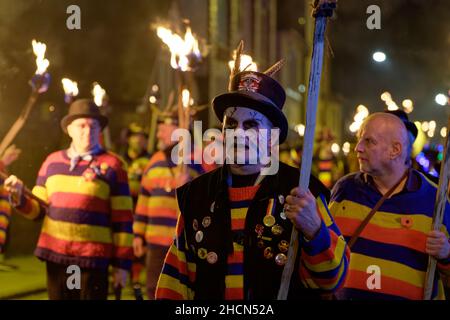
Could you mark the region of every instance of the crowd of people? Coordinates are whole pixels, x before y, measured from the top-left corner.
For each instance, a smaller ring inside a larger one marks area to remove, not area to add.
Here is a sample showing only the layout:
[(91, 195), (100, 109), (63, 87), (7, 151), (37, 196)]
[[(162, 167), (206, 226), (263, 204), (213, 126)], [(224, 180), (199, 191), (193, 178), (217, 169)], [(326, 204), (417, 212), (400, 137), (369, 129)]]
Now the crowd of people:
[[(34, 254), (46, 264), (49, 299), (107, 299), (110, 273), (113, 288), (122, 288), (131, 283), (139, 297), (141, 270), (145, 270), (147, 299), (248, 300), (277, 298), (288, 256), (291, 232), (294, 228), (299, 232), (297, 253), (287, 299), (411, 299), (422, 300), (429, 256), (438, 260), (431, 299), (445, 299), (446, 277), (450, 277), (450, 205), (446, 203), (442, 229), (431, 231), (437, 186), (428, 176), (413, 168), (410, 152), (418, 130), (405, 114), (392, 112), (374, 113), (366, 119), (359, 130), (353, 158), (344, 165), (338, 163), (329, 149), (330, 135), (325, 133), (318, 140), (314, 174), (310, 176), (308, 190), (298, 187), (300, 149), (291, 149), (276, 158), (278, 170), (273, 174), (263, 174), (267, 163), (251, 161), (254, 147), (249, 138), (234, 138), (236, 144), (223, 165), (179, 164), (172, 135), (179, 127), (178, 114), (174, 112), (159, 113), (156, 136), (159, 149), (151, 155), (147, 152), (148, 132), (134, 123), (127, 130), (127, 148), (121, 157), (102, 146), (100, 136), (109, 121), (92, 101), (80, 98), (72, 103), (68, 113), (61, 121), (61, 130), (72, 139), (69, 147), (49, 155), (40, 168), (32, 193), (26, 190), (22, 181), (13, 175), (6, 178), (0, 192), (0, 251), (3, 247), (12, 210), (30, 219), (45, 219)], [(242, 71), (231, 77), (229, 91), (218, 96), (211, 102), (214, 113), (222, 124), (225, 143), (228, 134), (253, 131), (264, 137), (258, 141), (272, 146), (270, 131), (276, 129), (279, 145), (285, 141), (288, 133), (288, 121), (282, 110), (286, 97), (284, 89), (270, 74), (253, 71)], [(81, 269), (81, 289), (67, 288), (67, 268), (73, 264)], [(13, 147), (1, 159), (0, 164), (6, 167), (19, 156), (20, 151)], [(374, 266), (380, 271), (377, 279), (371, 271)], [(229, 161), (240, 157), (246, 160), (242, 163)], [(256, 160), (260, 160), (260, 154), (256, 151)], [(290, 165), (278, 160), (285, 159)]]

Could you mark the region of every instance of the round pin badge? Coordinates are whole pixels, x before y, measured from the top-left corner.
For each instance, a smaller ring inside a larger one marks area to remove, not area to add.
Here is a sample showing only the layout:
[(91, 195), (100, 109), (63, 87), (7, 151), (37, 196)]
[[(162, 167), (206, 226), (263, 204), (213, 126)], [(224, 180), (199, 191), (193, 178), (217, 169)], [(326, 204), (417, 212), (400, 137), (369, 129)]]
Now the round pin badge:
[(263, 220), (264, 225), (268, 227), (272, 227), (275, 223), (276, 222), (275, 218), (271, 215), (266, 215)]
[(204, 248), (199, 248), (198, 251), (198, 257), (201, 259), (205, 259), (207, 256), (207, 250)]
[(284, 229), (279, 225), (278, 224), (274, 225), (271, 229), (272, 233), (277, 236), (281, 235), (283, 233)]
[(260, 224), (257, 224), (255, 227), (255, 232), (260, 236), (262, 235), (264, 230), (264, 226)]
[(279, 250), (283, 253), (286, 253), (287, 252), (289, 248), (289, 243), (285, 240), (283, 240), (279, 242), (278, 246)]
[(218, 258), (217, 254), (214, 252), (210, 252), (208, 253), (206, 258), (208, 263), (213, 264), (215, 264), (217, 262)]
[(265, 244), (263, 240), (261, 239), (257, 242), (257, 246), (261, 249), (264, 248)]
[(196, 232), (195, 236), (195, 240), (199, 243), (203, 240), (204, 235), (202, 231), (200, 230)]
[(280, 253), (276, 255), (275, 260), (276, 264), (280, 266), (282, 266), (286, 264), (287, 260), (287, 256), (285, 254), (281, 253)]
[(207, 216), (203, 218), (202, 223), (203, 227), (206, 228), (210, 226), (211, 224), (211, 217), (209, 216)]
[(193, 230), (196, 231), (198, 231), (198, 221), (199, 220), (195, 219), (193, 221), (192, 227), (193, 225)]
[(269, 259), (273, 258), (273, 251), (271, 247), (267, 247), (266, 249), (265, 247), (264, 254), (264, 258)]

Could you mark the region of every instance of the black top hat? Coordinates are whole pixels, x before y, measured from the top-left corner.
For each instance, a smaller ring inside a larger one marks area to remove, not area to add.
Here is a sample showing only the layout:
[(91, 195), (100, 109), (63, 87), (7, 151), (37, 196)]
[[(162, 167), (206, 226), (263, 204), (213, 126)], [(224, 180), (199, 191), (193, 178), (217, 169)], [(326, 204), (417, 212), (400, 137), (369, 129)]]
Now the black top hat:
[(230, 92), (217, 96), (212, 103), (216, 115), (222, 122), (225, 110), (229, 107), (244, 107), (253, 109), (263, 114), (272, 122), (274, 126), (280, 128), (280, 138), (278, 142), (283, 143), (287, 137), (288, 127), (288, 122), (282, 110), (286, 97), (285, 91), (279, 83), (267, 74), (253, 71), (244, 71), (237, 74), (231, 79), (230, 86)]
[(414, 139), (416, 139), (418, 134), (418, 130), (416, 126), (413, 122), (409, 121), (407, 114), (402, 110), (398, 109), (400, 110), (386, 110), (383, 112), (388, 113), (395, 115), (400, 118), (406, 127), (407, 131), (411, 133), (414, 137)]
[(100, 113), (99, 107), (93, 101), (89, 99), (78, 99), (70, 105), (68, 114), (62, 119), (60, 123), (62, 128), (65, 133), (67, 133), (67, 126), (73, 121), (79, 118), (92, 118), (98, 120), (98, 121), (103, 131), (104, 127), (105, 128), (108, 123), (108, 118), (104, 116)]

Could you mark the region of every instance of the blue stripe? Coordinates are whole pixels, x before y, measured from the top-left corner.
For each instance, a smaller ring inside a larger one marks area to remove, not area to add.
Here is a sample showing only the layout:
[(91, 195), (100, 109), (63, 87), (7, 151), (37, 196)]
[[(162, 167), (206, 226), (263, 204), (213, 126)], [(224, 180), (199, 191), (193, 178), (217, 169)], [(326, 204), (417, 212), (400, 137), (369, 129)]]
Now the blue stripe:
[[(382, 259), (399, 263), (420, 271), (426, 271), (428, 263), (428, 255), (424, 253), (411, 249), (402, 246), (383, 243), (378, 242), (359, 237), (352, 248), (352, 253), (355, 253), (375, 258)], [(345, 237), (347, 242), (351, 237)]]
[(119, 232), (133, 233), (132, 228), (132, 222), (115, 222), (111, 224), (112, 228), (112, 231), (116, 233)]
[(231, 263), (229, 264), (228, 265), (228, 275), (243, 275), (244, 271), (244, 268), (243, 263)]
[(49, 210), (48, 215), (51, 219), (57, 221), (61, 221), (79, 224), (85, 224), (99, 226), (110, 227), (110, 215), (103, 213), (91, 212), (78, 209), (62, 208), (51, 206)]
[(252, 200), (243, 200), (241, 201), (230, 201), (230, 208), (233, 209), (248, 208), (250, 205)]
[(139, 194), (142, 195), (149, 197), (154, 196), (170, 196), (174, 198), (175, 198), (175, 190), (173, 187), (170, 192), (167, 192), (165, 189), (161, 188), (155, 188), (150, 191), (141, 186), (140, 189)]
[(164, 274), (172, 277), (178, 280), (179, 280), (180, 283), (187, 286), (188, 288), (192, 288), (189, 279), (189, 277), (180, 273), (179, 272), (177, 268), (167, 263), (165, 263), (163, 267), (162, 272)]
[(177, 222), (177, 219), (175, 218), (152, 217), (148, 218), (148, 224), (155, 225), (167, 226), (171, 227), (175, 227)]
[(322, 272), (316, 272), (306, 267), (306, 265), (304, 265), (305, 267), (309, 272), (313, 278), (326, 279), (330, 279), (335, 278), (338, 274), (342, 265), (347, 265), (347, 260), (344, 253), (338, 266), (335, 268), (334, 269)]

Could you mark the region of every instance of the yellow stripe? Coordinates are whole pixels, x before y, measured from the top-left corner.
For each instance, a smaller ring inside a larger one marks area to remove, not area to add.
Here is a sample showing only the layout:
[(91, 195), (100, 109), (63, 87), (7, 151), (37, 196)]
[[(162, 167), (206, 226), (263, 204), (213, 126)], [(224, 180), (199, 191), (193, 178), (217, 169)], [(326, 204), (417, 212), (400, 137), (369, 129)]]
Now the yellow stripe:
[[(154, 167), (149, 170), (145, 176), (146, 179), (165, 178), (169, 178), (173, 177), (173, 175), (171, 171), (168, 167)], [(175, 173), (175, 169), (173, 169), (174, 174)]]
[[(362, 221), (370, 212), (371, 208), (346, 200), (345, 200), (339, 203), (335, 202), (330, 203), (330, 211), (333, 207), (334, 216), (356, 219)], [(377, 211), (369, 223), (380, 227), (394, 229), (401, 229), (405, 228), (401, 224), (401, 218), (409, 215), (391, 213), (389, 212)], [(413, 221), (413, 226), (408, 230), (413, 230), (425, 233), (428, 233), (431, 229), (432, 219), (423, 214), (410, 215)], [(342, 208), (345, 207), (345, 210)]]
[(162, 226), (152, 225), (147, 225), (145, 236), (148, 237), (152, 237), (165, 236), (163, 237), (170, 236), (174, 236), (175, 234), (175, 227)]
[(145, 233), (146, 224), (142, 222), (135, 221), (133, 224), (133, 232), (138, 235), (143, 236)]
[(419, 287), (423, 287), (425, 279), (425, 272), (419, 271), (408, 266), (397, 262), (376, 258), (371, 257), (354, 253), (352, 253), (350, 260), (350, 271), (355, 270), (363, 272), (367, 272), (367, 267), (371, 265), (375, 265), (380, 267), (382, 275), (388, 277), (400, 280), (409, 284)]
[(129, 196), (114, 196), (112, 197), (111, 198), (111, 209), (114, 210), (132, 210), (133, 206), (132, 202), (132, 198)]
[(2, 200), (0, 200), (0, 212), (7, 213), (5, 214), (10, 214), (11, 212), (11, 207), (8, 201)]
[(92, 181), (86, 181), (83, 176), (73, 176), (57, 175), (53, 175), (47, 179), (46, 185), (47, 189), (47, 193), (50, 198), (54, 192), (65, 193), (73, 193), (96, 197), (105, 200), (109, 198), (110, 193), (110, 189), (108, 184), (100, 179), (96, 179)]
[(227, 288), (242, 288), (243, 286), (243, 276), (241, 275), (227, 275), (225, 278), (226, 289)]
[(345, 253), (346, 243), (341, 237), (339, 237), (334, 251), (334, 256), (333, 260), (329, 261), (325, 261), (318, 264), (311, 264), (304, 260), (305, 265), (308, 269), (313, 271), (316, 272), (324, 272), (332, 270), (338, 267), (339, 265), (342, 261), (342, 257), (343, 257)]
[(111, 230), (106, 227), (96, 226), (81, 224), (76, 224), (68, 222), (56, 221), (46, 216), (43, 223), (42, 232), (46, 233), (56, 238), (67, 241), (75, 241), (80, 242), (87, 241), (91, 242), (108, 243), (112, 243), (112, 237)]
[(248, 208), (237, 208), (235, 209), (231, 209), (231, 215), (232, 219), (245, 219), (247, 214)]
[[(170, 289), (180, 294), (184, 300), (192, 300), (194, 297), (194, 291), (190, 289), (185, 285), (180, 282), (177, 278), (175, 278), (163, 273), (161, 273), (158, 280), (157, 287), (158, 288)], [(161, 297), (156, 297), (159, 298)]]
[(42, 200), (46, 202), (48, 202), (48, 197), (47, 190), (45, 187), (41, 186), (35, 186), (32, 191), (33, 194)]
[(318, 208), (324, 222), (327, 227), (331, 226), (333, 223), (333, 222), (328, 213), (323, 202), (319, 196), (317, 199), (316, 197), (316, 203), (318, 203)]
[(9, 220), (8, 218), (4, 216), (0, 216), (0, 224), (7, 226), (9, 224)]
[(113, 243), (118, 246), (127, 247), (131, 247), (133, 242), (133, 234), (128, 233), (124, 232), (119, 232), (121, 233), (114, 233), (113, 236)]
[(176, 199), (176, 198), (169, 196), (153, 196), (149, 197), (142, 195), (140, 195), (138, 199), (138, 205), (142, 205), (147, 207), (150, 208), (161, 208), (161, 207), (169, 209), (176, 210), (178, 209), (178, 205)]

